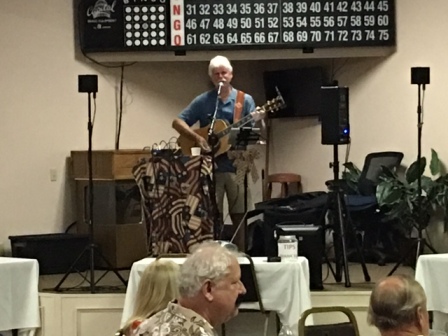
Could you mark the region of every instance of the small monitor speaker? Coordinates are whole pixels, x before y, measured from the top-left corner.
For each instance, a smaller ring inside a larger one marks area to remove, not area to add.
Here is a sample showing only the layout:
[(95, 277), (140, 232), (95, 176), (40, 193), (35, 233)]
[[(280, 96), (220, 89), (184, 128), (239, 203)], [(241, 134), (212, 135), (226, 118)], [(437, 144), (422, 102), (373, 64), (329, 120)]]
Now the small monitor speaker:
[(97, 93), (98, 91), (98, 76), (96, 75), (79, 75), (78, 78), (78, 92), (83, 93)]
[(411, 70), (411, 84), (425, 85), (430, 84), (430, 68), (428, 67), (412, 67)]

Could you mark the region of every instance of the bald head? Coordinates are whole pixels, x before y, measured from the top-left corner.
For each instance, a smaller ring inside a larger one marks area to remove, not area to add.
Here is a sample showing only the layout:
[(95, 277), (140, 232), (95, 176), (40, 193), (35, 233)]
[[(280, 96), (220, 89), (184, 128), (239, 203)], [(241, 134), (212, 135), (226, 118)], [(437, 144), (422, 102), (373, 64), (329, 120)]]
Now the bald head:
[(370, 299), (370, 304), (368, 314), (368, 323), (375, 326), (381, 331), (399, 330), (411, 327), (415, 327), (419, 329), (425, 329), (427, 316), (426, 305), (426, 297), (423, 289), (420, 284), (411, 277), (400, 275), (388, 277), (378, 283), (373, 290)]

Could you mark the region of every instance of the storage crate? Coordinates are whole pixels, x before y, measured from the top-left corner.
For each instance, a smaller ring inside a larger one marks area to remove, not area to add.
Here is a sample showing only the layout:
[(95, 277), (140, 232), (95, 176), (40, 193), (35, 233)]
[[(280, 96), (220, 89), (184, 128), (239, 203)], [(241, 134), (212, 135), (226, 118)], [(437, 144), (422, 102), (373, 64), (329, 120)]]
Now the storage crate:
[[(9, 236), (11, 247), (13, 257), (37, 259), (39, 263), (39, 271), (40, 275), (51, 274), (57, 274), (66, 273), (78, 256), (82, 253), (89, 243), (89, 237), (85, 234), (69, 234), (63, 233), (61, 234), (43, 234), (35, 235)], [(73, 272), (77, 271), (84, 271), (88, 269), (89, 254), (87, 250), (78, 261)]]

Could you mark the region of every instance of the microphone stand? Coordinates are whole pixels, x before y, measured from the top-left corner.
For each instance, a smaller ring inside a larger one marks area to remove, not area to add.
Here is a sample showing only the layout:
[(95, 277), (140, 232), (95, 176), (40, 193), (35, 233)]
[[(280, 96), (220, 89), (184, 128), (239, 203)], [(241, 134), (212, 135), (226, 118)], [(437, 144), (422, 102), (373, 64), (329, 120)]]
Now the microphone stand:
[[(223, 82), (219, 82), (218, 88), (217, 91), (217, 97), (215, 105), (215, 109), (212, 117), (210, 127), (208, 131), (208, 141), (210, 145), (211, 140), (217, 141), (215, 140), (217, 140), (214, 134), (214, 127), (216, 120), (217, 113), (219, 104), (219, 100), (221, 92), (222, 86), (223, 86)], [(216, 145), (216, 143), (214, 144), (211, 145)], [(214, 139), (210, 139), (213, 138), (214, 136)]]
[(214, 204), (214, 215), (213, 213), (214, 221), (214, 227), (213, 232), (214, 240), (219, 240), (221, 233), (222, 228), (221, 221), (221, 217), (219, 212), (218, 207), (216, 196), (216, 180), (215, 157), (215, 151), (218, 141), (216, 134), (214, 132), (214, 128), (219, 104), (219, 100), (223, 83), (224, 82), (219, 82), (217, 92), (217, 96), (214, 113), (211, 119), (210, 127), (208, 131), (207, 141), (210, 147), (211, 151), (212, 177), (211, 192), (212, 204)]

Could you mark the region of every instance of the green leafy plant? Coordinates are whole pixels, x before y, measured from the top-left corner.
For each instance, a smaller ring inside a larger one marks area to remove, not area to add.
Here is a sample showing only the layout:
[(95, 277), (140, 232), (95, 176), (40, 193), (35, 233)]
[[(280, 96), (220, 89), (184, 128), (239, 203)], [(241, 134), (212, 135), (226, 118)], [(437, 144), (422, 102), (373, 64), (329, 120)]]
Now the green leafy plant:
[(346, 168), (345, 169), (342, 173), (342, 178), (345, 182), (348, 189), (347, 192), (351, 194), (360, 194), (359, 190), (358, 189), (358, 184), (361, 173), (361, 170), (352, 162), (347, 162), (342, 165)]
[[(447, 218), (448, 194), (448, 174), (442, 174), (442, 164), (436, 151), (432, 149), (431, 154), (430, 170), (431, 176), (423, 176), (427, 163), (425, 156), (420, 158), (420, 164), (416, 161), (412, 163), (406, 171), (404, 179), (400, 179), (394, 171), (383, 167), (383, 173), (380, 178), (381, 181), (377, 187), (376, 194), (378, 204), (386, 210), (386, 216), (390, 219), (397, 220), (408, 233), (414, 227), (422, 229), (426, 228), (433, 213), (439, 209), (443, 210), (445, 215), (445, 228), (448, 222)], [(421, 204), (419, 206), (418, 181), (419, 175), (421, 178), (421, 193), (420, 200)]]

